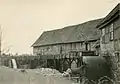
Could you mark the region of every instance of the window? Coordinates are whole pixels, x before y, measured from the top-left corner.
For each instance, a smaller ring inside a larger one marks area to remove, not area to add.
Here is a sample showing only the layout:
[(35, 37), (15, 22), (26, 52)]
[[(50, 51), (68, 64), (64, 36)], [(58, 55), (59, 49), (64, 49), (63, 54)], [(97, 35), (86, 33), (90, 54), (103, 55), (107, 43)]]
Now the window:
[(105, 28), (103, 28), (101, 32), (102, 34), (102, 43), (105, 43)]
[(60, 54), (62, 54), (62, 44), (60, 47)]
[(116, 61), (119, 62), (120, 62), (120, 53), (118, 52), (115, 53)]
[(70, 49), (72, 50), (72, 42), (70, 45)]
[(105, 36), (102, 36), (102, 43), (105, 43)]
[(114, 32), (113, 22), (110, 26), (110, 40), (113, 40), (114, 38), (114, 34), (113, 30)]
[(73, 44), (73, 49), (76, 49), (76, 43)]
[(114, 38), (114, 27), (113, 23), (111, 24), (106, 26), (106, 27), (101, 30), (101, 39), (102, 43), (108, 43), (108, 42), (113, 40)]
[(85, 43), (85, 50), (87, 50), (88, 52), (89, 48), (89, 44), (87, 43)]
[(108, 34), (109, 32), (109, 27), (108, 25), (105, 29), (105, 34)]
[(102, 36), (106, 35), (105, 34), (105, 28), (103, 28), (102, 31)]

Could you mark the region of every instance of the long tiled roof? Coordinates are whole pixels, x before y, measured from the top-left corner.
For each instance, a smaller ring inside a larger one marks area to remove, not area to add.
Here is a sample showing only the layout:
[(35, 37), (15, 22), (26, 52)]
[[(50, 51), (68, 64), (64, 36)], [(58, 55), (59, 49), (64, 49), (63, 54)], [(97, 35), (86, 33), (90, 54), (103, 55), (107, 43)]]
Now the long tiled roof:
[(99, 29), (96, 28), (97, 24), (99, 23), (101, 19), (99, 19), (90, 21), (80, 24), (71, 26), (65, 27), (61, 29), (58, 29), (50, 31), (46, 31), (42, 33), (42, 34), (36, 41), (32, 46), (34, 47), (35, 46), (49, 45), (54, 44), (64, 43), (77, 42), (85, 41), (96, 40), (100, 38), (100, 33)]

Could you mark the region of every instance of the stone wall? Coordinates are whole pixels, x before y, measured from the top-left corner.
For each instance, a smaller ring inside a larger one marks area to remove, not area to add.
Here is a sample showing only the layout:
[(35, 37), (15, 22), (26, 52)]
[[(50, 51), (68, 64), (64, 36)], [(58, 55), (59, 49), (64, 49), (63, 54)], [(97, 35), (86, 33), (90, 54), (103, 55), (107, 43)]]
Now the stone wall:
[(111, 67), (111, 71), (113, 78), (116, 83), (114, 84), (120, 84), (119, 80), (120, 82), (120, 63), (119, 59), (120, 55), (114, 55), (116, 56), (111, 56), (109, 57), (109, 61), (108, 62), (110, 63)]
[[(113, 40), (109, 40), (109, 36), (110, 38), (109, 33), (107, 33), (105, 35), (107, 36), (107, 34), (108, 34), (108, 36), (108, 37), (104, 39), (106, 40), (103, 44), (103, 36), (101, 36), (100, 40), (101, 52), (101, 56), (106, 56), (107, 60), (111, 67), (111, 73), (113, 74), (114, 80), (117, 82), (114, 84), (120, 84), (119, 80), (120, 82), (120, 19), (119, 18), (115, 20), (109, 24), (104, 27), (104, 29), (107, 29), (108, 28), (109, 30), (110, 24), (113, 24), (114, 30), (114, 39)], [(107, 32), (107, 31), (108, 30), (104, 31)]]

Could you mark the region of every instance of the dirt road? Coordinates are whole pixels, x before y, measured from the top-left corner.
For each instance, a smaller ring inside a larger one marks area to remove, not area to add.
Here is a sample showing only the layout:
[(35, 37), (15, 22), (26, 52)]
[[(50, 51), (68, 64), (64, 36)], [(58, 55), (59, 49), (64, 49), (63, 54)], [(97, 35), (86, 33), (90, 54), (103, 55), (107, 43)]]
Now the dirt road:
[(0, 84), (73, 84), (73, 82), (62, 77), (58, 77), (50, 75), (48, 76), (46, 76), (40, 73), (41, 72), (37, 69), (38, 70), (29, 70), (31, 69), (21, 72), (21, 71), (17, 69), (13, 69), (4, 67), (0, 67)]

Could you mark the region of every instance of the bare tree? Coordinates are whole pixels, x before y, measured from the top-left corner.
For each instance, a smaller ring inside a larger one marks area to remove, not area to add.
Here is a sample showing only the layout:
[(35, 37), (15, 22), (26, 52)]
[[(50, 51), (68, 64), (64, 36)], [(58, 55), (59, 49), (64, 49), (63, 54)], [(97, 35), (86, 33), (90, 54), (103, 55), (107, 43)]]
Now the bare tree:
[(2, 50), (1, 51), (2, 47), (1, 49), (2, 45), (2, 30), (0, 25), (0, 55), (1, 57), (1, 52)]

